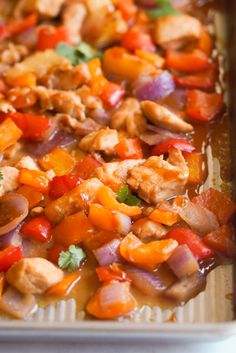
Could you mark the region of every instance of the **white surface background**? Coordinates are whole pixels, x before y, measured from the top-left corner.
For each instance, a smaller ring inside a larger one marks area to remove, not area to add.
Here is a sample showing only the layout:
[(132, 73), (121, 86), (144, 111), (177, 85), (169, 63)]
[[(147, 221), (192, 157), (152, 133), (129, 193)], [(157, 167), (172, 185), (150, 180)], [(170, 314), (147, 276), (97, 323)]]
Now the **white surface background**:
[(140, 345), (123, 345), (122, 342), (119, 344), (114, 344), (104, 345), (99, 343), (97, 344), (73, 343), (69, 344), (55, 343), (39, 343), (41, 344), (29, 343), (25, 344), (14, 342), (16, 343), (0, 343), (0, 352), (9, 353), (73, 353), (77, 352), (90, 353), (124, 353), (122, 352), (131, 353), (201, 353), (220, 353), (224, 352), (231, 353), (236, 353), (236, 337), (215, 343), (199, 344), (181, 344), (167, 345), (162, 343), (155, 346)]

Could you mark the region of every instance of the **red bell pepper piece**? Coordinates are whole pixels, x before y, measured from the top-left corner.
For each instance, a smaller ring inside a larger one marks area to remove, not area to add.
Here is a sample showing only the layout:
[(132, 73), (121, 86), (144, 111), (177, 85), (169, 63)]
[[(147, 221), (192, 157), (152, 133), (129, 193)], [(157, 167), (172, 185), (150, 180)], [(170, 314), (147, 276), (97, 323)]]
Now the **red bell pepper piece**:
[(62, 251), (66, 251), (68, 250), (68, 246), (63, 244), (56, 243), (49, 249), (48, 250), (47, 256), (48, 260), (56, 264), (58, 264), (58, 259)]
[(195, 149), (195, 147), (190, 144), (186, 139), (170, 138), (156, 145), (152, 150), (151, 154), (153, 155), (157, 155), (157, 156), (168, 153), (169, 150), (174, 147), (175, 148), (185, 152), (193, 152)]
[(22, 226), (20, 230), (21, 235), (30, 237), (41, 242), (48, 242), (51, 240), (52, 232), (52, 226), (50, 222), (47, 218), (40, 216), (31, 219)]
[(14, 263), (22, 259), (22, 251), (20, 247), (16, 247), (16, 246), (11, 245), (0, 251), (0, 272), (4, 272), (8, 270)]
[(143, 153), (139, 138), (127, 139), (129, 138), (124, 138), (115, 146), (115, 150), (118, 155), (121, 159), (139, 159), (143, 158)]
[(236, 204), (224, 193), (216, 190), (212, 188), (209, 189), (204, 191), (198, 196), (194, 197), (192, 201), (195, 203), (199, 204), (199, 205), (208, 209), (215, 214), (220, 224), (223, 225), (229, 222), (229, 221), (236, 211)]
[(198, 235), (187, 228), (176, 228), (168, 232), (164, 237), (164, 239), (172, 239), (176, 240), (179, 244), (180, 245), (186, 244), (189, 248), (195, 257), (198, 261), (209, 258), (214, 257), (214, 253), (203, 241)]
[(175, 77), (175, 83), (179, 86), (185, 88), (207, 89), (213, 89), (216, 83), (217, 75), (217, 70), (216, 65), (212, 64), (209, 68), (199, 73), (192, 75), (190, 75)]
[(40, 50), (52, 49), (56, 48), (57, 44), (61, 42), (65, 42), (68, 43), (69, 41), (69, 36), (67, 31), (66, 28), (62, 27), (57, 27), (49, 26), (47, 27), (42, 27), (39, 29), (38, 36), (38, 42), (37, 49)]
[(90, 155), (89, 155), (85, 157), (85, 158), (78, 162), (75, 173), (76, 175), (83, 179), (88, 179), (94, 173), (95, 169), (101, 166), (101, 163), (93, 157)]
[(18, 21), (12, 21), (7, 24), (7, 29), (11, 36), (12, 35), (16, 35), (30, 28), (35, 26), (37, 24), (38, 16), (35, 14), (31, 14), (22, 20)]
[(0, 42), (4, 40), (8, 37), (9, 37), (10, 34), (8, 30), (6, 25), (4, 24), (0, 24)]
[(230, 224), (226, 224), (228, 225), (224, 225), (218, 229), (204, 237), (203, 239), (206, 244), (215, 251), (218, 252), (224, 256), (228, 257), (233, 258), (236, 256), (236, 244), (234, 238), (234, 229), (232, 225)]
[(127, 22), (129, 22), (134, 17), (137, 12), (137, 5), (136, 7), (133, 0), (118, 0), (117, 4), (116, 5), (117, 9), (121, 12), (123, 19)]
[(28, 140), (35, 141), (42, 141), (45, 136), (47, 132), (51, 125), (51, 120), (45, 117), (41, 116), (16, 112), (17, 113), (4, 114), (0, 114), (0, 118), (4, 119), (3, 120), (7, 118), (11, 118), (17, 126), (21, 129), (23, 133), (22, 137)]
[(128, 50), (133, 51), (140, 49), (142, 50), (154, 52), (155, 50), (155, 46), (150, 35), (146, 33), (141, 29), (137, 27), (132, 27), (124, 34), (121, 41), (121, 45)]
[(190, 118), (199, 122), (205, 122), (213, 120), (223, 109), (224, 104), (222, 95), (215, 93), (207, 93), (197, 90), (187, 91), (187, 98), (186, 113)]
[(125, 281), (129, 280), (126, 273), (120, 269), (118, 265), (117, 264), (113, 264), (109, 266), (100, 267), (96, 268), (96, 272), (98, 276), (100, 282), (109, 282), (114, 280), (119, 281)]
[(125, 91), (122, 86), (119, 85), (108, 81), (105, 87), (100, 95), (100, 97), (105, 105), (110, 108), (115, 108), (122, 99), (125, 93)]
[(54, 199), (56, 199), (62, 196), (67, 192), (73, 189), (83, 181), (80, 177), (77, 176), (72, 174), (68, 174), (68, 175), (59, 176), (55, 176), (51, 181), (49, 187), (49, 196), (53, 198)]
[(210, 62), (208, 56), (200, 50), (198, 49), (193, 50), (191, 53), (180, 52), (170, 49), (167, 51), (166, 58), (166, 64), (167, 68), (176, 70), (181, 72), (192, 73), (201, 71), (208, 68), (210, 66)]

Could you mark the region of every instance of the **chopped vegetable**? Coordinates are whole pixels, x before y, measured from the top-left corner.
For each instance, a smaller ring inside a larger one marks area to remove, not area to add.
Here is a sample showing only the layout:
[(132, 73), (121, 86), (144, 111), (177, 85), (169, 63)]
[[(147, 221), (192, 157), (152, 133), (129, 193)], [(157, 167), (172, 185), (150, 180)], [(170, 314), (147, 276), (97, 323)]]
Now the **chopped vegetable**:
[(148, 11), (148, 15), (152, 20), (160, 17), (172, 15), (177, 15), (181, 14), (173, 5), (171, 1), (172, 0), (156, 0), (158, 7), (152, 10)]
[(122, 86), (119, 85), (108, 81), (107, 83), (103, 89), (100, 95), (100, 97), (105, 105), (109, 108), (115, 108), (121, 101), (125, 93), (125, 91)]
[(58, 264), (61, 269), (64, 269), (68, 271), (69, 272), (73, 272), (77, 270), (81, 265), (84, 260), (86, 259), (86, 255), (82, 249), (74, 245), (70, 245), (68, 251), (63, 251), (61, 252), (58, 260)]
[(53, 169), (56, 174), (56, 175), (61, 176), (70, 173), (74, 168), (76, 163), (74, 158), (66, 151), (62, 148), (60, 147), (56, 147), (55, 149), (45, 156), (38, 160), (39, 165), (45, 170), (49, 170)]
[(135, 206), (140, 204), (141, 200), (137, 197), (136, 196), (131, 194), (129, 190), (128, 185), (126, 185), (120, 189), (117, 193), (117, 199), (120, 203), (124, 203), (130, 206)]
[(22, 131), (20, 130), (12, 119), (8, 118), (0, 124), (0, 152), (4, 151), (5, 149), (14, 144), (19, 140), (22, 135)]
[(203, 29), (199, 40), (198, 43), (198, 48), (208, 55), (209, 56), (211, 55), (214, 45), (213, 40), (207, 29)]
[(7, 80), (7, 83), (13, 87), (32, 87), (36, 86), (36, 76), (34, 73), (28, 72), (21, 75), (14, 77), (11, 78)]
[(48, 248), (47, 259), (50, 261), (56, 264), (58, 264), (58, 259), (60, 255), (60, 253), (64, 251), (64, 252), (68, 250), (68, 246), (67, 246), (63, 244), (55, 243), (49, 250)]
[(208, 68), (210, 66), (210, 62), (208, 57), (206, 54), (201, 51), (197, 49), (194, 50), (190, 53), (179, 52), (171, 49), (170, 48), (167, 52), (166, 57), (166, 64), (167, 68), (176, 70), (181, 72), (192, 73), (198, 72)]
[(128, 22), (132, 19), (133, 19), (136, 14), (138, 9), (137, 8), (135, 5), (133, 0), (128, 0), (124, 1), (122, 0), (118, 0), (116, 4), (117, 9), (121, 12), (123, 19), (127, 22)]
[(155, 46), (150, 35), (149, 34), (144, 32), (141, 28), (135, 26), (130, 28), (129, 28), (127, 32), (123, 35), (121, 42), (122, 47), (130, 51), (141, 50), (143, 50), (153, 52), (155, 51)]
[(224, 193), (216, 190), (212, 188), (209, 189), (204, 191), (200, 194), (200, 195), (193, 198), (193, 202), (201, 206), (206, 208), (215, 214), (220, 224), (223, 225), (229, 222), (229, 221), (236, 211), (236, 204)]
[(98, 276), (100, 282), (121, 281), (119, 282), (128, 281), (129, 281), (126, 272), (122, 271), (122, 270), (117, 264), (113, 264), (109, 266), (100, 267), (96, 268), (96, 272)]
[(40, 216), (34, 218), (27, 222), (21, 227), (20, 231), (21, 235), (30, 237), (41, 242), (48, 242), (51, 240), (52, 234), (52, 226), (50, 222), (47, 218)]
[(214, 257), (214, 252), (206, 245), (205, 245), (203, 241), (198, 235), (187, 228), (176, 228), (167, 233), (164, 237), (164, 239), (172, 239), (177, 241), (179, 245), (181, 245), (186, 244), (193, 254), (198, 261), (213, 257)]
[(199, 265), (196, 259), (193, 254), (190, 250), (187, 245), (184, 244), (177, 247), (171, 256), (167, 261), (167, 262), (169, 266), (176, 276), (180, 279), (190, 275), (195, 272), (199, 270)]
[(228, 224), (222, 226), (218, 229), (209, 234), (203, 238), (203, 240), (210, 248), (224, 256), (228, 257), (233, 258), (236, 256), (236, 245), (234, 235), (234, 230), (233, 225), (229, 224)]
[(16, 246), (11, 245), (0, 251), (0, 271), (2, 272), (6, 272), (11, 266), (22, 258), (22, 251), (20, 247), (16, 247)]
[(101, 166), (101, 163), (92, 156), (90, 155), (87, 156), (78, 162), (75, 173), (77, 176), (83, 179), (88, 179), (88, 178), (93, 176), (95, 169)]
[(146, 269), (153, 270), (161, 263), (166, 262), (178, 245), (177, 241), (173, 239), (169, 239), (153, 241), (143, 244), (136, 236), (130, 233), (121, 241), (120, 248), (120, 252), (122, 257), (126, 260)]
[(57, 54), (66, 58), (71, 61), (72, 65), (77, 65), (88, 61), (96, 57), (100, 57), (102, 56), (101, 52), (97, 51), (94, 49), (88, 44), (84, 42), (81, 42), (78, 46), (74, 48), (64, 43), (59, 43), (56, 48), (56, 50)]
[(138, 138), (135, 138), (131, 139), (123, 139), (115, 146), (115, 150), (119, 157), (124, 160), (127, 159), (141, 159), (143, 158), (143, 154), (142, 147)]
[(217, 93), (207, 93), (197, 90), (191, 90), (193, 91), (188, 91), (187, 96), (187, 100), (186, 113), (190, 118), (199, 122), (207, 122), (212, 120), (216, 118), (219, 113), (223, 110), (224, 104), (223, 100), (223, 96)]
[(160, 208), (157, 208), (151, 213), (149, 217), (152, 221), (163, 224), (168, 226), (172, 226), (180, 220), (178, 213), (169, 211), (168, 210), (164, 210)]
[(217, 70), (215, 65), (211, 64), (211, 66), (207, 69), (198, 73), (192, 75), (176, 76), (175, 79), (175, 83), (179, 86), (185, 88), (207, 89), (213, 89), (216, 83), (217, 74)]
[(80, 280), (80, 276), (81, 276), (80, 272), (76, 272), (66, 276), (62, 281), (49, 288), (45, 295), (47, 296), (63, 298), (69, 295), (71, 291), (78, 282)]
[(13, 20), (15, 21), (10, 21), (7, 25), (7, 29), (11, 36), (15, 35), (27, 30), (28, 29), (36, 25), (38, 19), (36, 14), (32, 14), (22, 19), (24, 20), (17, 20), (19, 21)]
[(201, 184), (204, 180), (204, 157), (201, 153), (193, 152), (188, 153), (188, 151), (184, 153), (184, 157), (187, 163), (189, 170), (189, 176), (188, 181), (191, 183)]
[(135, 55), (141, 59), (145, 60), (146, 61), (158, 69), (164, 68), (163, 67), (165, 63), (165, 59), (161, 56), (156, 53), (155, 53), (140, 49), (136, 49), (138, 50), (135, 50)]
[(17, 193), (20, 194), (26, 198), (29, 204), (29, 209), (30, 209), (38, 205), (44, 198), (43, 194), (39, 191), (32, 187), (27, 185), (24, 185), (17, 189)]
[(177, 138), (170, 138), (166, 140), (165, 140), (157, 145), (152, 149), (152, 155), (157, 155), (157, 156), (168, 153), (168, 152), (171, 148), (175, 148), (180, 150), (184, 152), (191, 152), (195, 150), (195, 147), (185, 139)]
[(37, 48), (38, 50), (42, 50), (53, 49), (57, 47), (58, 43), (64, 42), (68, 42), (69, 40), (69, 36), (66, 28), (62, 27), (44, 26), (46, 27), (40, 27), (38, 31), (38, 41)]
[(73, 174), (69, 174), (67, 175), (59, 176), (55, 176), (51, 181), (49, 187), (49, 196), (53, 198), (54, 199), (56, 199), (62, 196), (67, 192), (73, 189), (77, 186), (83, 182), (83, 180), (79, 177)]
[(112, 240), (99, 247), (98, 247), (94, 250), (93, 251), (94, 255), (98, 262), (100, 266), (104, 266), (109, 265), (115, 262), (119, 262), (121, 261), (120, 252), (119, 254), (120, 240), (118, 239), (112, 239)]
[(32, 170), (24, 168), (23, 167), (20, 171), (19, 178), (19, 182), (22, 184), (30, 186), (42, 192), (47, 194), (49, 190), (49, 180), (46, 173), (38, 170)]

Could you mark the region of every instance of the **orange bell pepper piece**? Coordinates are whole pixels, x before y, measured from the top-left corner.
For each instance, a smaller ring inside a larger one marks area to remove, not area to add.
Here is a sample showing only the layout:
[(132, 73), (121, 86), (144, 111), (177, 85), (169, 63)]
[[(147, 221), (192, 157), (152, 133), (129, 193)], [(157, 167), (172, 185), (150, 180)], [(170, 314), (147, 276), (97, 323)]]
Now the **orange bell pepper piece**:
[(95, 169), (101, 166), (102, 164), (92, 156), (88, 155), (80, 160), (79, 161), (76, 167), (75, 174), (79, 177), (83, 179), (87, 179), (93, 176)]
[(142, 212), (141, 208), (137, 206), (129, 206), (123, 203), (119, 203), (116, 199), (116, 195), (110, 188), (106, 186), (102, 186), (98, 191), (96, 199), (100, 203), (105, 207), (111, 210), (120, 212), (130, 217), (140, 215)]
[(34, 73), (28, 72), (18, 76), (12, 77), (7, 79), (7, 82), (10, 86), (15, 87), (32, 87), (36, 86), (36, 76)]
[(43, 194), (38, 190), (28, 185), (22, 185), (21, 187), (17, 189), (17, 193), (21, 194), (22, 195), (28, 200), (29, 206), (30, 209), (38, 205), (44, 198)]
[(143, 244), (134, 234), (130, 233), (121, 241), (120, 248), (120, 252), (122, 257), (126, 260), (146, 269), (153, 270), (161, 263), (165, 262), (171, 255), (178, 245), (177, 241), (172, 239), (158, 240)]
[(178, 222), (180, 219), (178, 213), (169, 211), (167, 210), (163, 210), (159, 208), (155, 210), (149, 215), (149, 218), (153, 221), (157, 223), (160, 223), (169, 226), (171, 226)]
[(5, 277), (4, 272), (1, 272), (0, 275), (0, 298), (2, 296), (4, 288), (5, 282)]
[(74, 158), (66, 151), (62, 148), (57, 146), (54, 150), (49, 153), (38, 160), (39, 165), (45, 170), (48, 170), (53, 169), (55, 173), (59, 176), (67, 174), (71, 172), (74, 168), (76, 163)]
[(134, 80), (138, 78), (142, 74), (156, 73), (156, 68), (150, 64), (146, 61), (141, 59), (134, 55), (128, 53), (124, 48), (120, 47), (114, 47), (105, 51), (103, 63), (104, 71), (108, 74), (113, 74), (124, 78), (130, 80)]
[(54, 232), (54, 238), (56, 242), (67, 245), (77, 244), (84, 240), (88, 234), (90, 234), (93, 230), (94, 229), (88, 218), (85, 214), (85, 213), (81, 211), (79, 212), (66, 217), (55, 227)]
[(129, 28), (127, 32), (122, 36), (121, 43), (122, 47), (130, 51), (134, 51), (138, 49), (153, 52), (155, 51), (155, 46), (152, 40), (152, 38), (150, 34), (145, 32), (142, 27), (134, 26), (130, 28)]
[(68, 296), (74, 287), (78, 282), (80, 279), (81, 274), (80, 272), (76, 272), (66, 276), (63, 280), (53, 286), (49, 288), (45, 294), (47, 296), (54, 297), (58, 297), (60, 298)]
[(208, 29), (204, 29), (201, 34), (200, 39), (199, 39), (197, 47), (207, 55), (210, 56), (212, 52), (214, 45), (214, 44), (213, 40), (211, 36), (207, 30)]
[[(33, 106), (36, 102), (37, 101), (37, 97), (35, 93), (30, 91), (29, 92), (25, 92), (23, 93), (21, 89), (19, 89), (14, 90), (10, 90), (8, 93), (8, 98), (11, 103), (15, 109), (20, 109), (29, 107)], [(0, 90), (1, 92), (1, 88)]]
[(165, 63), (165, 59), (163, 58), (159, 55), (158, 54), (147, 51), (141, 49), (137, 49), (136, 51), (135, 49), (135, 55), (141, 59), (146, 61), (158, 69), (164, 68), (163, 67)]
[(105, 231), (109, 231), (111, 232), (115, 231), (115, 224), (113, 215), (111, 210), (107, 209), (102, 206), (94, 203), (90, 205), (88, 218), (93, 225)]
[(95, 294), (90, 300), (86, 308), (88, 313), (93, 316), (99, 319), (113, 319), (130, 312), (134, 310), (136, 303), (134, 299), (130, 293), (130, 282), (110, 282), (104, 284), (99, 288)]
[(176, 70), (181, 72), (192, 73), (201, 71), (208, 68), (210, 66), (210, 62), (208, 57), (205, 53), (198, 49), (194, 50), (190, 53), (181, 52), (170, 49), (167, 51), (166, 58), (166, 64), (167, 68)]
[(220, 224), (223, 225), (227, 223), (235, 213), (236, 211), (236, 204), (224, 193), (216, 190), (212, 188), (208, 188), (210, 189), (204, 191), (198, 196), (194, 197), (192, 201), (195, 203), (199, 204), (199, 205), (208, 209), (215, 214)]
[(107, 81), (103, 74), (101, 65), (101, 61), (99, 58), (95, 58), (91, 60), (87, 63), (91, 78), (89, 81), (89, 85), (92, 89), (92, 91), (94, 95), (98, 95), (102, 93), (107, 83)]
[(115, 6), (116, 4), (116, 8), (121, 12), (123, 19), (127, 22), (129, 22), (136, 14), (138, 9), (135, 5), (133, 0), (125, 0), (127, 1), (121, 0), (117, 0)]
[(22, 136), (22, 132), (12, 120), (8, 118), (0, 124), (0, 152), (4, 151), (4, 150), (17, 142), (21, 137)]
[(226, 257), (234, 258), (236, 255), (236, 246), (234, 238), (234, 229), (232, 225), (230, 224), (226, 224), (228, 225), (223, 225), (223, 226), (204, 237), (203, 240), (210, 248)]
[(127, 159), (142, 159), (143, 157), (143, 153), (140, 141), (138, 138), (135, 138), (131, 139), (123, 139), (115, 146), (115, 150), (119, 157), (124, 160)]
[(119, 239), (119, 235), (117, 233), (108, 231), (105, 231), (97, 229), (95, 232), (88, 234), (88, 235), (83, 241), (83, 246), (88, 249), (92, 251), (100, 247), (114, 239)]
[(22, 184), (28, 185), (42, 192), (43, 193), (47, 194), (49, 189), (49, 180), (45, 172), (44, 172), (37, 170), (31, 170), (26, 168), (22, 168), (20, 171), (19, 178), (19, 182)]
[(190, 153), (186, 153), (185, 151), (184, 156), (185, 160), (187, 163), (189, 170), (189, 175), (188, 182), (193, 183), (202, 183), (204, 180), (204, 156), (200, 153), (194, 152)]

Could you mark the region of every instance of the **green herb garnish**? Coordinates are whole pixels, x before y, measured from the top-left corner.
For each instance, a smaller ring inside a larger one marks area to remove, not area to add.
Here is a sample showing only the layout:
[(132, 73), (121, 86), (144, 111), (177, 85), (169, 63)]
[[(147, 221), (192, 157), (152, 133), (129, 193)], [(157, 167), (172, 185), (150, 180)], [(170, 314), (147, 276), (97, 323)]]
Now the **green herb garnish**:
[(3, 174), (4, 173), (0, 172), (0, 181), (3, 180), (4, 176), (3, 178)]
[(102, 58), (102, 53), (96, 50), (86, 43), (85, 42), (81, 42), (77, 47), (72, 47), (62, 42), (57, 45), (56, 50), (57, 54), (61, 56), (63, 56), (69, 60), (70, 60), (73, 65), (77, 65), (88, 61), (96, 57)]
[(135, 195), (131, 194), (129, 190), (128, 185), (126, 185), (120, 189), (117, 194), (117, 199), (120, 203), (124, 203), (130, 206), (135, 206), (139, 204), (140, 204), (141, 200), (137, 197)]
[(170, 0), (156, 0), (158, 7), (152, 10), (148, 11), (148, 14), (149, 18), (154, 19), (156, 19), (160, 17), (171, 15), (179, 15), (181, 14), (172, 4)]
[(62, 251), (59, 256), (58, 262), (58, 266), (62, 269), (69, 271), (67, 272), (72, 272), (77, 270), (80, 266), (82, 262), (86, 257), (86, 255), (82, 249), (73, 245), (71, 245), (68, 250), (69, 251)]

